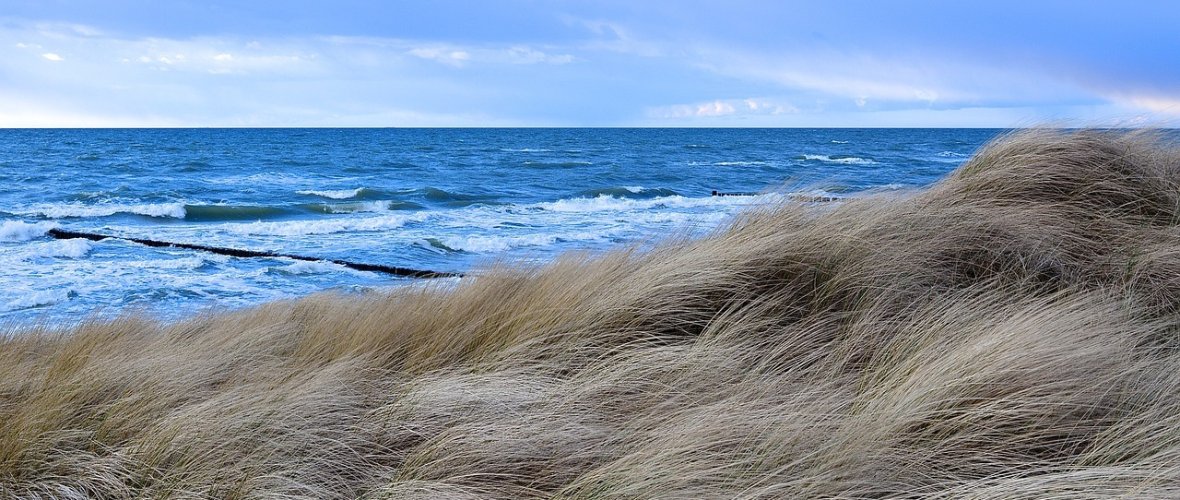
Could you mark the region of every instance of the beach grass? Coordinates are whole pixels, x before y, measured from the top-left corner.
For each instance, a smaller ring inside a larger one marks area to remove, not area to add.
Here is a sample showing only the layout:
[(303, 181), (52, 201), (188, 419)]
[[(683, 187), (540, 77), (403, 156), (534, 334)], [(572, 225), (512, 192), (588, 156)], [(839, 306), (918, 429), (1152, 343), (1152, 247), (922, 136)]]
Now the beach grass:
[(430, 282), (372, 295), (322, 295), (165, 323), (135, 316), (60, 327), (48, 325), (13, 327), (0, 343), (0, 498), (945, 498), (1180, 497), (1180, 148), (1152, 132), (1025, 130), (996, 139), (943, 181), (926, 190), (864, 197), (835, 204), (790, 203), (752, 210), (710, 236), (597, 255), (568, 255), (544, 266), (494, 265), (454, 284)]

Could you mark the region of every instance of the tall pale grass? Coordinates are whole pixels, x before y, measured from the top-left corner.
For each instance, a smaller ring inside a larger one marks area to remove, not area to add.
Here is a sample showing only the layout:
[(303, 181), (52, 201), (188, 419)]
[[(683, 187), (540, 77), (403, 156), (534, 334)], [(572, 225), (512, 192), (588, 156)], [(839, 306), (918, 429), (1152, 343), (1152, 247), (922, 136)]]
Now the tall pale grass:
[(821, 208), (790, 204), (745, 214), (725, 229), (703, 239), (670, 241), (653, 250), (566, 257), (540, 268), (497, 266), (449, 287), (419, 286), (373, 296), (317, 296), (165, 324), (135, 317), (65, 328), (13, 328), (0, 344), (0, 498), (647, 498), (939, 498), (1180, 497), (1180, 154), (1173, 143), (1147, 133), (1023, 131), (995, 141), (940, 184), (922, 192), (865, 198)]

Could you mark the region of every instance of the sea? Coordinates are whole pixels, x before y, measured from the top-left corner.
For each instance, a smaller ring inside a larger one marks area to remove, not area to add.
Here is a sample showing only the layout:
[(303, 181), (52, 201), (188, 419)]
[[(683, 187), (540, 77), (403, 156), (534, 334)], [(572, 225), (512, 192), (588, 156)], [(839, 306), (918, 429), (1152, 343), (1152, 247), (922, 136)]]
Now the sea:
[[(0, 325), (8, 329), (37, 324), (68, 324), (131, 313), (172, 320), (211, 310), (228, 310), (325, 291), (361, 295), (423, 283), (469, 279), (495, 263), (542, 263), (566, 252), (597, 253), (628, 246), (649, 247), (668, 237), (703, 235), (720, 227), (740, 212), (783, 202), (830, 203), (875, 192), (920, 189), (947, 175), (1005, 129), (631, 129), (627, 128), (411, 129), (8, 129), (0, 130), (0, 291)], [(413, 278), (349, 267), (347, 262), (458, 274), (468, 277)], [(150, 246), (133, 239), (292, 256), (234, 256), (192, 247)], [(56, 238), (53, 230), (112, 237), (106, 239)]]

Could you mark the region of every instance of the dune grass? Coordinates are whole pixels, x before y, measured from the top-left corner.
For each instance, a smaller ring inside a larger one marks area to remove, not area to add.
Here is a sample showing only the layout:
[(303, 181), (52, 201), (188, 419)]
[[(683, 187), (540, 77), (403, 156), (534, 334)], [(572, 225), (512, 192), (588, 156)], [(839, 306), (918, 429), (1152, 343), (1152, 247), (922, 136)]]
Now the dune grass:
[(495, 266), (455, 286), (416, 286), (370, 297), (321, 295), (164, 324), (134, 317), (77, 326), (14, 329), (0, 344), (0, 498), (808, 498), (941, 498), (1180, 497), (1180, 150), (1151, 133), (1032, 130), (998, 139), (942, 182), (921, 192), (863, 198), (824, 208), (791, 204), (750, 212), (709, 237), (596, 256), (570, 255), (542, 267)]

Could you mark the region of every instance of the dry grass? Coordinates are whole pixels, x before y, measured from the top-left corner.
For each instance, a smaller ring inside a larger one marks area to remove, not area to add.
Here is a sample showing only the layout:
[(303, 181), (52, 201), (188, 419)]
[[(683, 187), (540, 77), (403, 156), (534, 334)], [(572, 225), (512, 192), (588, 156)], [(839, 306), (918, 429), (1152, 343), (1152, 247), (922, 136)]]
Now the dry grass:
[(746, 215), (724, 231), (700, 240), (671, 242), (653, 251), (568, 257), (539, 269), (496, 268), (452, 288), (412, 287), (384, 296), (320, 296), (165, 324), (132, 318), (71, 328), (18, 331), (0, 343), (0, 497), (590, 498), (926, 497), (931, 498), (1180, 497), (1180, 151), (1146, 133), (1028, 131), (998, 140), (933, 189), (902, 196), (867, 198), (824, 209), (787, 205)]

